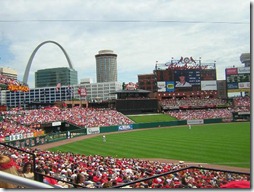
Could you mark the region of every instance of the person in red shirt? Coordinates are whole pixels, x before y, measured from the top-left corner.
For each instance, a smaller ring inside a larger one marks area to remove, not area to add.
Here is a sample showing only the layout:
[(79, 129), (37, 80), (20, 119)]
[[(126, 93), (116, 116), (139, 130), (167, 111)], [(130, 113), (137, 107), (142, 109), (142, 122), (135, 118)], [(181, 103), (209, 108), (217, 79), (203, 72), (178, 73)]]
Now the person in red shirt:
[[(43, 182), (51, 185), (56, 185), (58, 183), (57, 180), (50, 177), (45, 176), (43, 180)], [(50, 172), (49, 169), (45, 169), (45, 175), (46, 175), (50, 176)]]

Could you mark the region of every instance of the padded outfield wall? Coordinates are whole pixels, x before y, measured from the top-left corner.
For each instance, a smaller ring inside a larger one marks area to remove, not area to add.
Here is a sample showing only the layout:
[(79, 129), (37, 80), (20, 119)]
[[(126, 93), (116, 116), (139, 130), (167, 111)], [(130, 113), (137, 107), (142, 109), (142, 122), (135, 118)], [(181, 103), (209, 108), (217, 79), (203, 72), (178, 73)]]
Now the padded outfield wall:
[(66, 131), (63, 131), (50, 134), (46, 134), (41, 136), (36, 137), (26, 138), (15, 140), (11, 140), (7, 137), (5, 143), (9, 144), (11, 146), (19, 148), (20, 147), (32, 147), (45, 144), (76, 137), (93, 134), (94, 135), (104, 133), (116, 132), (132, 130), (137, 129), (143, 129), (150, 128), (163, 127), (178, 126), (190, 124), (204, 124), (217, 123), (221, 123), (225, 122), (223, 119), (219, 118), (217, 119), (213, 119), (187, 120), (163, 122), (145, 123), (144, 123), (125, 125), (110, 126), (100, 127), (96, 127), (86, 128), (76, 127), (73, 125), (71, 125), (70, 129)]

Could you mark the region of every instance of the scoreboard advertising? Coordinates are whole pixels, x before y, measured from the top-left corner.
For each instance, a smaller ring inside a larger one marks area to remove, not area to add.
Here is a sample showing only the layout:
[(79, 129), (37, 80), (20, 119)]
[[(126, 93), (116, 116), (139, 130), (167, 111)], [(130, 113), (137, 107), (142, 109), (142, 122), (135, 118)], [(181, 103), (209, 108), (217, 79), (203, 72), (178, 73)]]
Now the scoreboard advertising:
[(226, 78), (227, 88), (228, 92), (241, 92), (250, 91), (250, 79), (251, 81), (250, 72), (250, 67), (241, 67), (237, 68), (227, 68), (226, 71)]
[(158, 81), (157, 84), (158, 88), (158, 92), (174, 92), (189, 91), (210, 90), (217, 90), (216, 75), (216, 71), (212, 70), (208, 73), (203, 70), (195, 70), (191, 69), (193, 70), (175, 70), (172, 77), (172, 81)]

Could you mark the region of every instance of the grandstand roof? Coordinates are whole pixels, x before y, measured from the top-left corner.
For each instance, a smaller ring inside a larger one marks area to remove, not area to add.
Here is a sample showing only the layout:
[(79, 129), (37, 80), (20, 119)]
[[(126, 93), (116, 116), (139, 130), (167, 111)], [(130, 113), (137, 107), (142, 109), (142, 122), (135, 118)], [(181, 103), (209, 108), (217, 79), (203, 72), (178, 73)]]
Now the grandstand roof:
[(147, 93), (147, 94), (151, 92), (151, 91), (139, 89), (135, 89), (137, 90), (118, 90), (114, 92), (111, 92), (111, 94), (128, 93)]

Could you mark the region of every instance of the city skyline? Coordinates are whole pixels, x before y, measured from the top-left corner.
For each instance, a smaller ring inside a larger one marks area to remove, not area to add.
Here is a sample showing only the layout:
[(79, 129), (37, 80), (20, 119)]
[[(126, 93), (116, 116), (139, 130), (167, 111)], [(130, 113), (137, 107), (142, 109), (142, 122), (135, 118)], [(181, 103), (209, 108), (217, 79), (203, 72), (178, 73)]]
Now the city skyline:
[[(203, 63), (216, 61), (217, 79), (221, 80), (225, 79), (225, 68), (234, 66), (239, 67), (244, 66), (240, 61), (240, 54), (250, 52), (250, 1), (235, 0), (231, 1), (209, 0), (200, 1), (194, 0), (183, 0), (173, 1), (157, 0), (120, 2), (115, 0), (101, 1), (75, 1), (62, 0), (60, 6), (58, 1), (15, 1), (2, 0), (0, 4), (2, 8), (0, 20), (0, 67), (10, 67), (18, 72), (18, 80), (22, 80), (29, 59), (33, 51), (40, 43), (51, 40), (59, 43), (67, 52), (73, 64), (73, 68), (78, 71), (78, 80), (85, 78), (91, 78), (94, 82), (96, 78), (96, 61), (94, 56), (100, 50), (109, 49), (117, 53), (118, 77), (118, 82), (137, 82), (138, 74), (148, 74), (153, 72), (156, 63), (168, 63), (172, 58), (177, 59), (184, 57), (202, 58)], [(34, 73), (40, 69), (62, 67), (67, 67), (68, 64), (60, 48), (52, 44), (46, 44), (36, 53), (30, 71), (28, 81), (29, 87), (34, 88)]]

